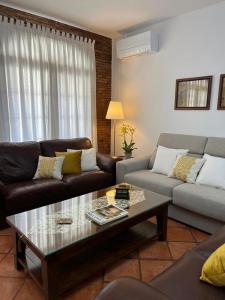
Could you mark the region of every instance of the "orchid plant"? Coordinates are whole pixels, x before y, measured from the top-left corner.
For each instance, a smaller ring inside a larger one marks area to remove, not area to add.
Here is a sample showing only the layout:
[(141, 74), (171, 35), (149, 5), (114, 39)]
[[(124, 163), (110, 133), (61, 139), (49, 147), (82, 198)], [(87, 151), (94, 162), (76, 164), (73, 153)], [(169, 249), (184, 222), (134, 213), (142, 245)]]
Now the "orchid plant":
[(123, 139), (123, 145), (122, 149), (123, 149), (125, 153), (127, 153), (131, 154), (133, 150), (138, 149), (135, 147), (135, 143), (133, 139), (133, 138), (136, 128), (126, 123), (123, 123), (120, 129), (120, 132)]

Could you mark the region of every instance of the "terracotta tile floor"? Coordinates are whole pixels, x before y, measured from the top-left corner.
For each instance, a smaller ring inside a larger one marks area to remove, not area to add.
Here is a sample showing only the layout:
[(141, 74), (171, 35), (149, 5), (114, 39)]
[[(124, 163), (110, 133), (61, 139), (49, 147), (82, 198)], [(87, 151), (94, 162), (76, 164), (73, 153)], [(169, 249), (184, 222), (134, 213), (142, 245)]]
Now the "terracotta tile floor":
[[(121, 276), (131, 276), (142, 280), (148, 282), (171, 265), (177, 259), (189, 250), (208, 237), (208, 234), (202, 232), (170, 219), (168, 221), (168, 237), (166, 242), (154, 241), (147, 244), (135, 252), (108, 268), (103, 273), (99, 274), (87, 281), (81, 286), (69, 292), (61, 297), (61, 299), (72, 300), (93, 300), (102, 288), (109, 282)], [(11, 232), (8, 228), (7, 230), (0, 231), (0, 300), (43, 300), (43, 295), (39, 289), (26, 273), (14, 270), (13, 255)], [(155, 223), (155, 219), (150, 220)]]

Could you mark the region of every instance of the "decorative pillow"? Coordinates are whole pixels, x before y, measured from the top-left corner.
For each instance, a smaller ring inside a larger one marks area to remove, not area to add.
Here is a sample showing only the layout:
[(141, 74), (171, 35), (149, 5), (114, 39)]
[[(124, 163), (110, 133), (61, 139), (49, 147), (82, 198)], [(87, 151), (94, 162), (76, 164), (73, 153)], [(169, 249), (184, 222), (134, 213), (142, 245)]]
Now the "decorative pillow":
[(225, 286), (225, 244), (223, 244), (223, 245), (216, 249), (209, 257), (206, 261), (203, 266), (201, 275), (200, 280), (204, 281), (211, 284), (215, 286)]
[(216, 188), (220, 188), (225, 189), (225, 159), (223, 158), (211, 156), (207, 154), (206, 154), (202, 157), (206, 159), (206, 161), (199, 174), (196, 181), (197, 184), (201, 184), (211, 186)]
[(190, 156), (183, 155), (179, 155), (177, 158), (175, 163), (171, 171), (168, 176), (169, 177), (173, 177), (188, 183), (195, 183), (197, 176), (205, 161), (205, 159), (203, 158), (198, 158)]
[(158, 146), (155, 161), (153, 167), (152, 172), (159, 173), (166, 175), (168, 175), (170, 172), (176, 160), (177, 156), (182, 154), (183, 155), (187, 154), (189, 150), (183, 149), (177, 149), (167, 148), (162, 146)]
[(63, 152), (55, 152), (56, 157), (58, 157), (63, 156), (64, 158), (62, 169), (62, 174), (80, 174), (81, 172), (81, 157), (82, 151), (78, 151), (73, 153)]
[(33, 179), (44, 178), (53, 178), (59, 180), (63, 179), (62, 178), (62, 176), (61, 172), (64, 159), (64, 157), (49, 157), (39, 156), (38, 166), (35, 174)]
[[(95, 148), (92, 148), (88, 149), (82, 149), (81, 162), (81, 167), (82, 171), (87, 171), (96, 170), (100, 169), (97, 167), (96, 156), (96, 152)], [(67, 152), (76, 152), (81, 150), (67, 149)]]

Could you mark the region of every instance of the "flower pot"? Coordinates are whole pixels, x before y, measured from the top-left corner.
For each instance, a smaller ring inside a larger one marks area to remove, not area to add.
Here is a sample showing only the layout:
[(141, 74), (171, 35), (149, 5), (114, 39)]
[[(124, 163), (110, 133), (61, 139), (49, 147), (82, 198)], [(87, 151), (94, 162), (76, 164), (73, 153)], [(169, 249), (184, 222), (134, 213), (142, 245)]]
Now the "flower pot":
[(132, 152), (124, 152), (125, 159), (128, 159), (132, 157)]

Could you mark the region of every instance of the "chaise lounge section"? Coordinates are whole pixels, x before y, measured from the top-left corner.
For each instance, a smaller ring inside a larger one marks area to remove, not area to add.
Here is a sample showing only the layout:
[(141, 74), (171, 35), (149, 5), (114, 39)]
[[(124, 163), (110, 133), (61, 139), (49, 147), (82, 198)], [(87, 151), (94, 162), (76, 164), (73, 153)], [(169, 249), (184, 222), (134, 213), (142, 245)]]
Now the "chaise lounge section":
[(186, 254), (164, 272), (159, 275), (148, 284), (132, 278), (123, 278), (113, 281), (104, 288), (95, 300), (181, 300), (221, 300), (225, 299), (225, 289), (222, 287), (216, 287), (199, 280), (203, 264), (207, 258), (220, 246), (225, 243), (225, 226), (219, 231), (208, 239), (201, 243), (194, 249)]
[[(121, 161), (117, 163), (117, 182), (125, 182), (168, 196), (172, 198), (172, 203), (169, 207), (168, 215), (172, 218), (210, 233), (214, 233), (218, 229), (225, 224), (225, 190), (202, 185), (185, 183), (181, 181), (164, 175), (150, 172), (154, 163), (157, 147), (152, 155), (147, 157), (130, 159), (130, 160)], [(205, 153), (211, 155), (225, 158), (225, 138), (208, 137), (176, 134), (162, 133), (159, 138), (157, 145), (177, 149), (189, 149), (189, 155), (197, 157), (202, 157)]]

